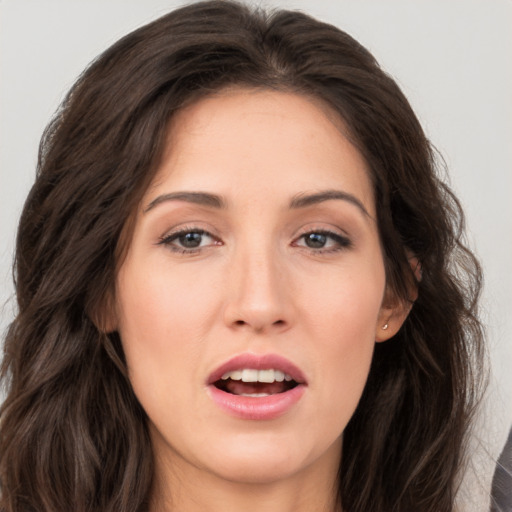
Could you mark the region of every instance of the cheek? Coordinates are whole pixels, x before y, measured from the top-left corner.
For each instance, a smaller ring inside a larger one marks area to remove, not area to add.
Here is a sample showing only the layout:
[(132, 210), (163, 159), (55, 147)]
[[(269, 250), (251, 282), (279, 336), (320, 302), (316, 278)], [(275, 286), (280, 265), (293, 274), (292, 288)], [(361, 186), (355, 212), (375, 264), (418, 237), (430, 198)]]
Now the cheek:
[(359, 346), (362, 342), (370, 340), (375, 341), (375, 330), (381, 307), (385, 286), (385, 270), (381, 258), (376, 257), (366, 262), (355, 256), (337, 268), (329, 269), (320, 275), (312, 276), (302, 287), (302, 301), (305, 310), (310, 312), (312, 327), (317, 331), (324, 331), (326, 335), (320, 337), (333, 350), (338, 350), (342, 351)]
[[(372, 309), (367, 302), (360, 302), (352, 295), (346, 294), (347, 301), (338, 300), (338, 308), (326, 308), (322, 310), (323, 324), (315, 327), (315, 352), (318, 358), (319, 367), (324, 368), (324, 381), (334, 389), (336, 383), (342, 383), (344, 390), (348, 393), (352, 387), (361, 388), (367, 376), (375, 342), (375, 328), (379, 309), (377, 303)], [(319, 311), (317, 318), (321, 315)]]
[[(197, 363), (203, 350), (204, 334), (209, 328), (209, 320), (213, 308), (211, 294), (206, 293), (200, 281), (174, 273), (171, 280), (165, 273), (165, 266), (160, 265), (146, 266), (131, 264), (126, 261), (118, 276), (117, 307), (119, 330), (132, 384), (136, 393), (142, 402), (150, 387), (152, 395), (166, 394), (170, 388), (176, 385), (197, 368)], [(145, 268), (145, 272), (138, 272), (139, 268)]]
[(328, 424), (341, 431), (349, 421), (358, 403), (367, 379), (375, 344), (375, 331), (379, 315), (385, 284), (384, 268), (380, 266), (355, 266), (350, 269), (345, 268), (338, 274), (334, 273), (329, 280), (323, 278), (321, 287), (311, 287), (308, 301), (310, 337), (315, 341), (314, 351), (312, 355), (315, 359), (314, 367), (321, 368), (322, 372), (312, 385), (318, 386), (321, 399), (320, 409), (327, 413), (322, 419), (316, 418), (317, 428), (322, 428), (321, 423)]
[(132, 346), (140, 346), (146, 350), (150, 348), (159, 351), (175, 350), (183, 346), (182, 340), (187, 340), (188, 345), (204, 330), (210, 316), (209, 312), (213, 307), (211, 287), (205, 287), (200, 276), (195, 276), (182, 272), (166, 272), (165, 265), (147, 265), (145, 272), (134, 271), (139, 267), (128, 262), (118, 276), (118, 315), (122, 338), (128, 349)]

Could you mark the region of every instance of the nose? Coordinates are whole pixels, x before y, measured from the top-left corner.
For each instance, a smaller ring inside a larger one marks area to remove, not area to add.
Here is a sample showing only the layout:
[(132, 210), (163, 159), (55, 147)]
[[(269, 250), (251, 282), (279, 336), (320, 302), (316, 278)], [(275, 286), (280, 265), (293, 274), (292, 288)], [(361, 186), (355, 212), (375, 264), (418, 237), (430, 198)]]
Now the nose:
[(293, 309), (290, 285), (285, 266), (281, 258), (270, 248), (255, 252), (250, 250), (242, 252), (234, 257), (231, 263), (227, 285), (228, 298), (224, 313), (224, 321), (230, 328), (251, 331), (258, 333), (280, 332), (289, 328), (293, 319)]

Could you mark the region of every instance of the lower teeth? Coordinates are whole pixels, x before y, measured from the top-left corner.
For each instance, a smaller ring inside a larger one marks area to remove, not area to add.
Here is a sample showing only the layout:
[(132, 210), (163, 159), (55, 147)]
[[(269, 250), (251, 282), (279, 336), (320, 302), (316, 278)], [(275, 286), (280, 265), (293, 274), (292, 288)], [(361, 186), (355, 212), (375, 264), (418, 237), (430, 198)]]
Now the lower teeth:
[(237, 396), (252, 397), (263, 397), (270, 396), (270, 394), (264, 393), (253, 393), (255, 394), (242, 393)]

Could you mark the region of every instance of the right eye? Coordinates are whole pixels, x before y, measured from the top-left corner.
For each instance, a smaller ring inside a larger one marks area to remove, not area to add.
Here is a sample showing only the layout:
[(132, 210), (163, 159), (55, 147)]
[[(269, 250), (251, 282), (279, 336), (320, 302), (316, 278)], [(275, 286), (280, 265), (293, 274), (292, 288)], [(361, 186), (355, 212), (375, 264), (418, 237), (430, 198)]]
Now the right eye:
[(196, 253), (205, 247), (216, 245), (220, 244), (219, 240), (215, 238), (209, 233), (200, 229), (186, 229), (163, 236), (160, 240), (158, 244), (167, 246), (172, 250), (181, 253)]

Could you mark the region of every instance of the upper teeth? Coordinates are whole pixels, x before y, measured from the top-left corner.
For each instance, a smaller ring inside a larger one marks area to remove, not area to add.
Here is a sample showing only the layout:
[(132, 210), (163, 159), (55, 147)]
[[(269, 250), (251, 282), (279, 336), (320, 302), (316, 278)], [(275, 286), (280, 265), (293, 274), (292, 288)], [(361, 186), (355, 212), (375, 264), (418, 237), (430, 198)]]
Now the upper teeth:
[(232, 379), (233, 380), (240, 380), (244, 382), (256, 382), (271, 383), (275, 381), (280, 382), (284, 380), (289, 381), (293, 380), (291, 376), (281, 371), (273, 369), (258, 370), (254, 369), (243, 369), (239, 370), (231, 371), (222, 375), (222, 380)]

